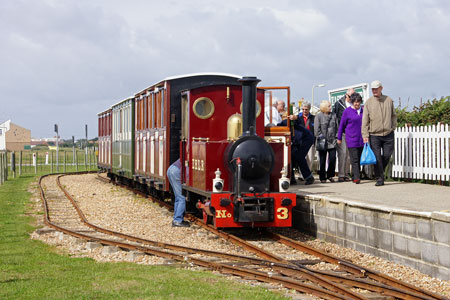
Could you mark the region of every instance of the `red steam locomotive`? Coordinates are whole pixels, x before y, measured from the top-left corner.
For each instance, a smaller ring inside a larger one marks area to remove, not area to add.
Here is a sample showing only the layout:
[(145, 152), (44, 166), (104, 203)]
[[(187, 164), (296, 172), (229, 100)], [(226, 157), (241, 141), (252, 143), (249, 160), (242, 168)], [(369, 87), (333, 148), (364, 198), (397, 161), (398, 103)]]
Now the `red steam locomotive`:
[[(264, 127), (265, 114), (271, 119), (272, 90), (277, 88), (255, 88), (259, 80), (255, 77), (242, 77), (226, 74), (210, 73), (206, 74), (193, 74), (167, 78), (114, 105), (110, 108), (98, 114), (99, 126), (99, 168), (107, 172), (111, 179), (137, 187), (150, 194), (164, 198), (171, 192), (166, 173), (168, 166), (179, 158), (182, 163), (182, 186), (188, 207), (197, 209), (202, 214), (204, 221), (218, 227), (290, 227), (292, 223), (292, 209), (296, 204), (296, 194), (288, 192), (290, 163), (290, 129), (286, 127)], [(289, 88), (284, 88), (288, 91), (286, 101), (289, 108)]]

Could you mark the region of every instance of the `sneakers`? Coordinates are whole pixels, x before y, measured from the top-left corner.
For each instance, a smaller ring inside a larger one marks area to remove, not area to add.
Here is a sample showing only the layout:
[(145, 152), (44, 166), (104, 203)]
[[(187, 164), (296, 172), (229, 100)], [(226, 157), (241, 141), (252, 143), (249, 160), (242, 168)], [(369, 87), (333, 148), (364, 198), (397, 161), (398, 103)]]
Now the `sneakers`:
[(335, 183), (335, 179), (331, 177), (327, 179), (329, 180), (329, 181), (333, 183), (334, 181)]
[(352, 180), (350, 178), (346, 177), (339, 177), (338, 180), (338, 182), (346, 182)]
[(384, 184), (384, 180), (380, 179), (378, 179), (375, 184), (375, 186), (383, 186)]
[(190, 227), (190, 223), (186, 221), (176, 222), (178, 221), (173, 221), (172, 223), (172, 227)]
[(307, 180), (306, 178), (305, 185), (309, 185), (313, 184), (315, 180), (313, 176), (310, 176)]

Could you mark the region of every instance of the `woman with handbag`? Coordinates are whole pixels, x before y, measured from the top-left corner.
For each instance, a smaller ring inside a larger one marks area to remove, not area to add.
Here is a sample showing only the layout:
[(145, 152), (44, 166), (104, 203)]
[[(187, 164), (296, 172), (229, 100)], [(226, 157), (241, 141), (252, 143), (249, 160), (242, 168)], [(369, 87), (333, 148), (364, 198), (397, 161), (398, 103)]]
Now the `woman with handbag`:
[[(335, 175), (336, 157), (337, 135), (338, 127), (336, 115), (331, 112), (331, 103), (325, 99), (320, 105), (320, 113), (315, 118), (315, 125), (314, 132), (317, 139), (316, 142), (316, 149), (319, 153), (319, 159), (320, 163), (319, 174), (320, 182), (325, 183), (327, 179), (331, 182), (336, 182), (333, 178)], [(326, 170), (327, 154), (328, 156), (328, 167)]]
[(360, 160), (364, 145), (362, 136), (361, 131), (363, 111), (363, 108), (361, 107), (362, 99), (361, 95), (357, 93), (352, 94), (350, 99), (352, 105), (344, 110), (339, 127), (337, 141), (338, 144), (340, 144), (342, 140), (343, 133), (345, 133), (345, 137), (347, 145), (349, 152), (352, 169), (353, 177), (353, 182), (359, 185), (360, 181)]

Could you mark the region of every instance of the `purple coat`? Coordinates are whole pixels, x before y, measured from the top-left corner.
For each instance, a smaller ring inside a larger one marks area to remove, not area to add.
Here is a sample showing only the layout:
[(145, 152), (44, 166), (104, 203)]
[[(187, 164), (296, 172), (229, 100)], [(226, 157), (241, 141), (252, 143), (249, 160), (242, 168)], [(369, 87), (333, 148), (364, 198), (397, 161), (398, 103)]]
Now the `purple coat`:
[(347, 145), (347, 147), (352, 148), (363, 147), (364, 145), (362, 136), (361, 131), (363, 111), (363, 106), (361, 108), (359, 116), (357, 112), (353, 107), (348, 107), (343, 112), (339, 127), (338, 134), (338, 140), (342, 140), (342, 134), (345, 133), (345, 137)]

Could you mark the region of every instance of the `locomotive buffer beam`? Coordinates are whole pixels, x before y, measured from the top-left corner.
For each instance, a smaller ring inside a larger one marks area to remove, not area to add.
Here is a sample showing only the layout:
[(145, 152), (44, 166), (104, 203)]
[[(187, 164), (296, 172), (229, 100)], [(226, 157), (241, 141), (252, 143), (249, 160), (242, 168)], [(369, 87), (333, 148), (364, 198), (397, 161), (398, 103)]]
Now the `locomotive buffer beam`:
[(270, 222), (274, 220), (274, 198), (270, 197), (257, 198), (255, 197), (243, 197), (243, 202), (235, 202), (234, 211), (234, 222)]

